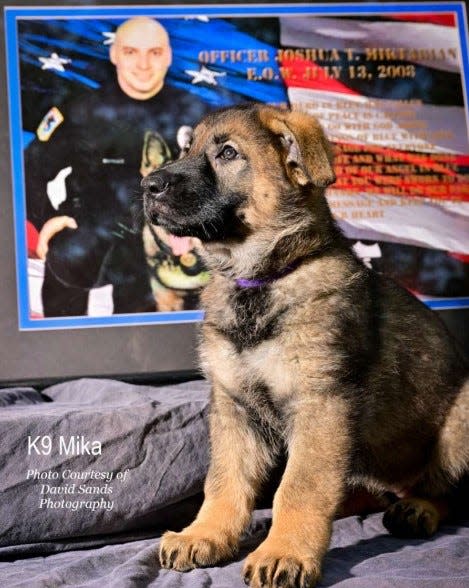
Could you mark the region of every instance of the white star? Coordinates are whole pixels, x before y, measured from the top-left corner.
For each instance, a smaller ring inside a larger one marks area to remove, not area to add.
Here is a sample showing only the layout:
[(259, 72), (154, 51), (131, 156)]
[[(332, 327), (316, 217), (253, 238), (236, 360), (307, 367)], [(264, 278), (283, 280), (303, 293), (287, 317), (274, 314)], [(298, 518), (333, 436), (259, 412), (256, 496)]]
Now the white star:
[(103, 42), (104, 45), (111, 45), (114, 43), (115, 37), (115, 32), (103, 32), (102, 34), (105, 38), (105, 40)]
[(65, 71), (64, 65), (71, 63), (72, 60), (70, 59), (60, 57), (56, 52), (51, 53), (50, 57), (38, 57), (39, 61), (43, 64), (41, 68), (42, 70), (53, 69), (60, 71)]
[(218, 85), (218, 84), (215, 78), (220, 77), (226, 76), (225, 72), (221, 73), (210, 70), (206, 66), (201, 66), (201, 69), (199, 71), (191, 70), (185, 70), (185, 73), (193, 77), (191, 84), (197, 84), (200, 82), (204, 82), (211, 85)]

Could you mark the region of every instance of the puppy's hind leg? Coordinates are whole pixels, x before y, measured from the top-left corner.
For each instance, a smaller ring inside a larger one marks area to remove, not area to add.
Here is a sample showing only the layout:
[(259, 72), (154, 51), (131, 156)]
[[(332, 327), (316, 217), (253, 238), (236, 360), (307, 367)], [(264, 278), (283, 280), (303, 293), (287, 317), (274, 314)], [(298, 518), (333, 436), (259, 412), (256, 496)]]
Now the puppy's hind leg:
[(425, 498), (411, 497), (399, 500), (386, 509), (383, 518), (383, 524), (391, 534), (397, 537), (410, 538), (427, 538), (433, 535), (437, 530), (441, 522), (447, 518), (449, 506), (446, 498)]
[(438, 445), (437, 458), (438, 467), (442, 470), (448, 479), (453, 482), (459, 479), (465, 474), (469, 474), (469, 378), (463, 385), (459, 393), (449, 411), (439, 437)]
[(400, 537), (427, 538), (434, 534), (441, 523), (450, 518), (457, 518), (461, 501), (458, 495), (465, 491), (457, 488), (458, 482), (469, 473), (469, 382), (466, 382), (450, 409), (440, 432), (433, 459), (428, 470), (423, 478), (410, 492), (410, 496), (396, 502), (387, 509), (383, 518), (383, 524), (392, 534)]
[(254, 432), (247, 420), (246, 416), (237, 406), (221, 386), (215, 385), (212, 398), (210, 421), (211, 447), (211, 461), (204, 489), (206, 498), (194, 522), (179, 533), (168, 532), (163, 535), (160, 547), (160, 562), (163, 567), (186, 571), (196, 567), (209, 566), (233, 556), (237, 549), (240, 537), (249, 522), (256, 495), (273, 460), (271, 454), (259, 435)]

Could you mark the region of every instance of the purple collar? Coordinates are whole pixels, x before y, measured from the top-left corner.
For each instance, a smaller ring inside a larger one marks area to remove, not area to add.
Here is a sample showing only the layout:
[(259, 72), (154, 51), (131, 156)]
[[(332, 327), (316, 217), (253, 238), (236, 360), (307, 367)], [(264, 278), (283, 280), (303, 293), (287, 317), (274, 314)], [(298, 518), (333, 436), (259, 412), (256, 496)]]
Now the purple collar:
[(261, 287), (272, 283), (294, 271), (300, 264), (304, 259), (303, 257), (297, 259), (277, 273), (270, 276), (264, 278), (252, 279), (239, 278), (235, 279), (235, 282), (238, 287), (244, 289)]

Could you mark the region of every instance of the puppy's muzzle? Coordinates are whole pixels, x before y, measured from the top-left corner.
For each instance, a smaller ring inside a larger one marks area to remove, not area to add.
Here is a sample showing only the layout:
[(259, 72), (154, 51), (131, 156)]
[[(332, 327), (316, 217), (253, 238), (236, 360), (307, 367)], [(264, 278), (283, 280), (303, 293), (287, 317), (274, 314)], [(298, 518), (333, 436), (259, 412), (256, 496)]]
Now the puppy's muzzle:
[(170, 187), (171, 179), (171, 174), (162, 170), (153, 172), (144, 178), (141, 183), (141, 187), (144, 189), (145, 197), (150, 197), (157, 198), (167, 193)]
[(141, 181), (141, 186), (143, 190), (145, 216), (149, 222), (158, 224), (161, 220), (161, 216), (170, 213), (170, 199), (174, 182), (174, 175), (164, 170), (158, 170), (151, 173)]

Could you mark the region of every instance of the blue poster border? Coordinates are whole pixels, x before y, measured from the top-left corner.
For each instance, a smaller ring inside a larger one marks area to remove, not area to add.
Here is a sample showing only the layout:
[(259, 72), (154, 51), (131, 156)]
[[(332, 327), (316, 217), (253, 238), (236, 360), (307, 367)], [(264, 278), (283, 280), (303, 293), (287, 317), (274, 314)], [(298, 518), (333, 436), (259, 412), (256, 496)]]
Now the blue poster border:
[[(119, 18), (143, 15), (158, 18), (193, 18), (202, 16), (224, 18), (243, 17), (277, 17), (287, 15), (348, 16), (381, 15), (398, 12), (403, 13), (454, 13), (457, 19), (462, 59), (462, 75), (466, 114), (468, 118), (468, 85), (469, 73), (468, 28), (464, 2), (403, 2), (385, 3), (273, 4), (221, 5), (121, 6), (36, 7), (4, 7), (5, 23), (6, 58), (10, 128), (10, 139), (12, 182), (14, 201), (15, 250), (16, 254), (19, 329), (23, 331), (122, 326), (136, 326), (162, 324), (178, 324), (198, 322), (203, 319), (203, 311), (162, 312), (89, 317), (76, 317), (31, 319), (29, 315), (29, 293), (27, 273), (27, 255), (26, 232), (23, 220), (26, 216), (20, 99), (20, 73), (17, 28), (17, 19), (84, 18)], [(469, 297), (423, 300), (428, 307), (438, 310), (469, 308)]]

